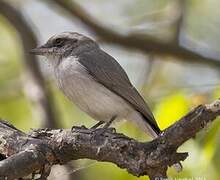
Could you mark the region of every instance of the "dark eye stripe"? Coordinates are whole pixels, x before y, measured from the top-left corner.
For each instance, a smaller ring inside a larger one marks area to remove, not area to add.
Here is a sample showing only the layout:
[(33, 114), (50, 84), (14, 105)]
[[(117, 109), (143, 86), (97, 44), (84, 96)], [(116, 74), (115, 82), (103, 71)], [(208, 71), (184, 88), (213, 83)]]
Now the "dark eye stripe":
[(64, 39), (58, 38), (55, 40), (56, 45), (57, 44), (58, 44), (64, 41)]
[(77, 39), (72, 39), (73, 44), (74, 43), (78, 41)]
[(62, 38), (59, 38), (55, 39), (53, 43), (55, 47), (61, 47), (65, 44), (64, 43), (68, 41), (72, 43), (75, 43), (79, 40), (75, 39), (70, 39)]
[(66, 39), (62, 38), (58, 38), (54, 40), (53, 45), (56, 47), (62, 47)]

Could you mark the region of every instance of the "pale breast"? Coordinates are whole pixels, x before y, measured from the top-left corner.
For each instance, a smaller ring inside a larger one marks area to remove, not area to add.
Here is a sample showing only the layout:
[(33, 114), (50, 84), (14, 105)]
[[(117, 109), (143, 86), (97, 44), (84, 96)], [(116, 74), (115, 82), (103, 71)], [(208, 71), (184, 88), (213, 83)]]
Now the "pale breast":
[(123, 99), (106, 88), (94, 80), (91, 75), (89, 75), (86, 69), (78, 62), (76, 57), (70, 57), (63, 60), (55, 70), (56, 77), (58, 84), (60, 88), (68, 98), (76, 104), (80, 109), (84, 111), (97, 120), (108, 121), (112, 117), (116, 115), (121, 118), (126, 117), (128, 113), (132, 110), (131, 106), (126, 103)]

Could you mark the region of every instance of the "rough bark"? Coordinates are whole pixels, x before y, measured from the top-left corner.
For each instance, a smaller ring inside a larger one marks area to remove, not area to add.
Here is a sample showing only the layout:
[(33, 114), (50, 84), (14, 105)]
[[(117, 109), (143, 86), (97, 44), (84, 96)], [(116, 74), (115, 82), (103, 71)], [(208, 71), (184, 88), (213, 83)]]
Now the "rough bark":
[(210, 122), (216, 119), (217, 116), (220, 115), (220, 99), (211, 104), (198, 106), (164, 131), (159, 137), (149, 142), (139, 142), (122, 134), (116, 133), (114, 129), (108, 129), (105, 133), (98, 135), (101, 129), (94, 131), (85, 127), (73, 127), (72, 130), (68, 129), (42, 129), (34, 130), (27, 134), (19, 130), (12, 125), (5, 121), (0, 121), (0, 179), (12, 179), (19, 178), (40, 170), (41, 179), (46, 179), (46, 178), (50, 172), (50, 167), (55, 164), (64, 164), (70, 161), (85, 158), (114, 163), (120, 168), (125, 169), (135, 176), (149, 175), (150, 179), (155, 179), (156, 177), (165, 178), (166, 174), (167, 168), (175, 163), (185, 160), (189, 153), (177, 153), (176, 150), (186, 141), (193, 137)]

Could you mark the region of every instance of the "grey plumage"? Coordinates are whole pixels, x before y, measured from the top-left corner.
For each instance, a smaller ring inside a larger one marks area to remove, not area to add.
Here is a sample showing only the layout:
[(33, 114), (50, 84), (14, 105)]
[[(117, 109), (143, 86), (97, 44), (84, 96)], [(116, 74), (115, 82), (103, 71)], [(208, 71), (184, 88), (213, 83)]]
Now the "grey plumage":
[(151, 111), (141, 96), (136, 89), (131, 83), (127, 75), (121, 66), (113, 57), (101, 50), (97, 43), (89, 38), (78, 33), (64, 32), (50, 38), (46, 44), (37, 49), (37, 53), (45, 56), (49, 59), (49, 63), (53, 66), (57, 81), (60, 88), (68, 98), (76, 104), (79, 108), (87, 113), (96, 120), (103, 121), (109, 121), (115, 115), (119, 120), (124, 118), (134, 122), (143, 130), (148, 133), (153, 137), (156, 137), (160, 132), (160, 130)]
[(79, 54), (79, 62), (85, 67), (95, 80), (102, 84), (104, 86), (112, 91), (116, 94), (121, 97), (127, 102), (137, 111), (144, 117), (143, 119), (149, 123), (149, 124), (154, 131), (158, 134), (160, 133), (160, 130), (157, 124), (151, 111), (145, 102), (136, 89), (131, 83), (126, 73), (115, 59), (103, 51), (99, 48), (95, 48), (93, 49)]
[[(49, 60), (49, 64), (52, 65), (58, 85), (65, 95), (72, 101), (82, 110), (87, 113), (96, 120), (108, 122), (112, 117), (116, 117), (117, 120), (124, 118), (133, 122), (139, 126), (142, 130), (150, 135), (154, 138), (158, 136), (161, 132), (150, 109), (136, 89), (131, 83), (127, 75), (121, 66), (113, 57), (101, 50), (96, 42), (89, 38), (78, 33), (72, 32), (65, 32), (51, 37), (44, 45), (34, 49), (30, 52), (40, 55), (46, 56)], [(181, 170), (181, 164), (177, 163), (175, 167), (178, 171)]]

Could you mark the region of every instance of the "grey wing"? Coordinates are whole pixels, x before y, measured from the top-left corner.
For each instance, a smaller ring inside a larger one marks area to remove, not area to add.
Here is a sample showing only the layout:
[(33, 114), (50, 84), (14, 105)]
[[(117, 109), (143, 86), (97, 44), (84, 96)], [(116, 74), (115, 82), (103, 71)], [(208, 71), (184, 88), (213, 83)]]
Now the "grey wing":
[(79, 60), (82, 65), (86, 67), (87, 71), (95, 78), (95, 80), (99, 82), (107, 88), (113, 91), (118, 95), (130, 103), (131, 106), (139, 112), (155, 131), (155, 132), (159, 134), (160, 130), (158, 126), (150, 109), (145, 102), (134, 86), (131, 83), (126, 73), (117, 61), (112, 57), (100, 49), (99, 48), (94, 50), (80, 54), (80, 56)]

